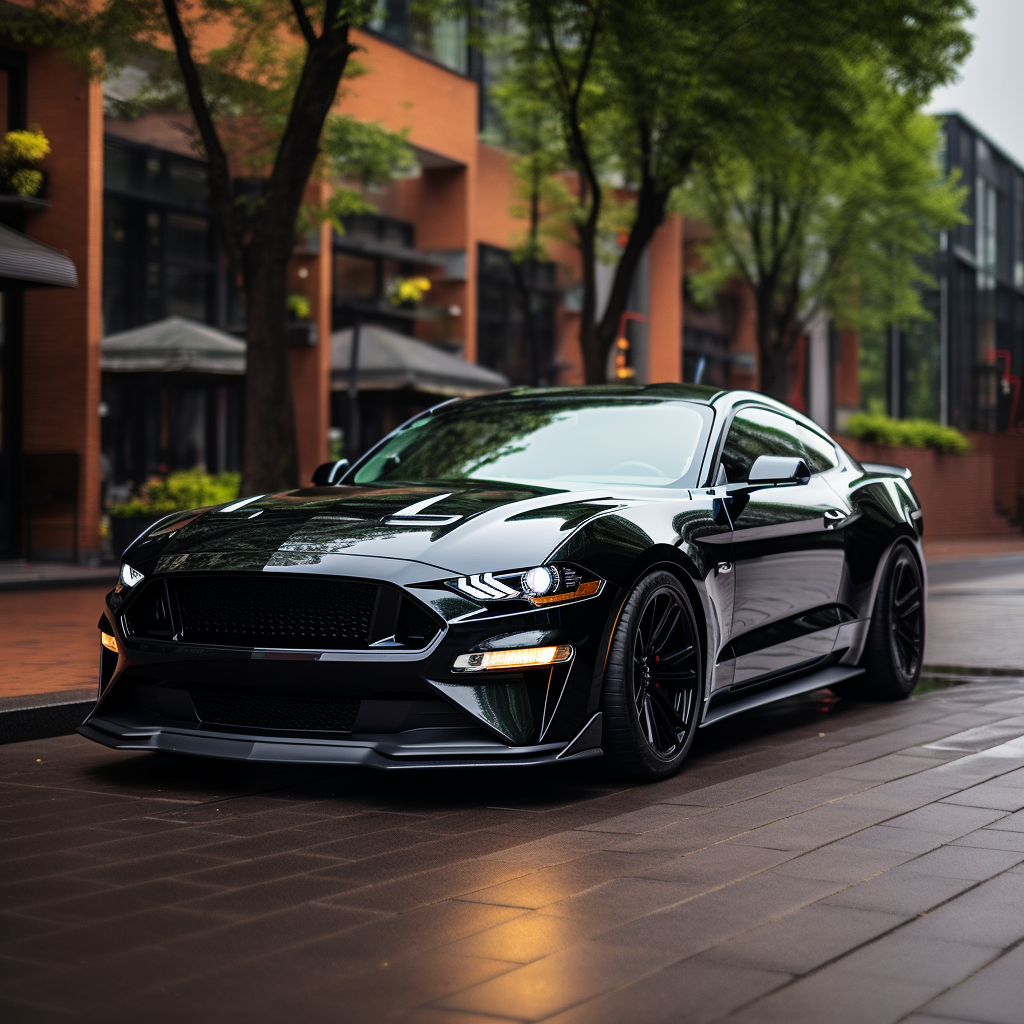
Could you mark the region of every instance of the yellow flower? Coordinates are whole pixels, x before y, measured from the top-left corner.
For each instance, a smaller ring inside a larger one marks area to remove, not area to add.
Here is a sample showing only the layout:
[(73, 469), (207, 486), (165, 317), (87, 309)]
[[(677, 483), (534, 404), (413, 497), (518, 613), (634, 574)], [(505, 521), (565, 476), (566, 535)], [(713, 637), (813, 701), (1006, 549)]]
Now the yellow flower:
[(399, 279), (393, 282), (389, 290), (389, 299), (392, 304), (398, 306), (408, 303), (417, 303), (423, 298), (424, 294), (430, 290), (431, 282), (428, 278), (422, 276), (403, 279)]
[(19, 163), (37, 163), (47, 156), (51, 150), (50, 143), (44, 134), (39, 129), (12, 130), (6, 133), (3, 144), (4, 156), (8, 162)]

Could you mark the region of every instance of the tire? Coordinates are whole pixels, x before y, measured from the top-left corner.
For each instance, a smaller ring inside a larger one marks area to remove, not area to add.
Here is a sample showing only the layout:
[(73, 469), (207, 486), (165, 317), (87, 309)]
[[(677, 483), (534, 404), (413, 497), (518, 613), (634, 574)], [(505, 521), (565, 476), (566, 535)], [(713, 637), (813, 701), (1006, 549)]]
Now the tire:
[(686, 591), (673, 574), (663, 570), (651, 572), (637, 583), (626, 601), (612, 639), (602, 695), (604, 751), (616, 775), (637, 780), (655, 780), (668, 777), (679, 769), (691, 746), (699, 722), (703, 693), (703, 666), (696, 620)]
[(841, 695), (868, 700), (900, 700), (909, 697), (918, 683), (923, 661), (925, 630), (923, 577), (917, 559), (907, 546), (900, 544), (891, 551), (885, 565), (876, 597), (861, 666), (866, 669), (866, 677), (847, 683)]

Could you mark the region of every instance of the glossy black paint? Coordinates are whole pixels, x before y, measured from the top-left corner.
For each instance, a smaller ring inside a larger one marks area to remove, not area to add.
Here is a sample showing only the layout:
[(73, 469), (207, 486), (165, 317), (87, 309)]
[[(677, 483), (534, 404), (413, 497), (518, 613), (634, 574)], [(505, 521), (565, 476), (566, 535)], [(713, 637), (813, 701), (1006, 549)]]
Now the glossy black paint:
[[(706, 685), (699, 713), (704, 721), (760, 699), (785, 696), (804, 681), (854, 675), (862, 650), (882, 562), (893, 544), (907, 543), (922, 565), (919, 504), (902, 470), (873, 466), (870, 473), (837, 448), (834, 467), (800, 482), (765, 487), (721, 482), (718, 459), (735, 412), (753, 406), (785, 413), (807, 429), (818, 429), (804, 417), (760, 395), (679, 385), (597, 389), (594, 394), (701, 403), (714, 414), (696, 488), (613, 486), (583, 492), (479, 481), (453, 485), (351, 485), (358, 463), (334, 486), (306, 488), (169, 517), (129, 546), (124, 560), (146, 576), (143, 584), (108, 594), (104, 628), (116, 636), (122, 653), (102, 660), (99, 703), (80, 732), (120, 749), (157, 749), (248, 759), (368, 764), (380, 767), (530, 763), (600, 754), (600, 694), (610, 640), (623, 602), (635, 582), (655, 566), (671, 569), (684, 584), (696, 614)], [(192, 643), (172, 624), (165, 636), (127, 633), (148, 586), (232, 579), (265, 579), (268, 573), (311, 582), (324, 577), (379, 585), (396, 607), (413, 607), (436, 623), (436, 636), (418, 647), (394, 633), (351, 650), (230, 646)], [(209, 725), (200, 721), (191, 692), (225, 693), (247, 699), (299, 696), (361, 702), (351, 731)], [(446, 583), (454, 577), (567, 562), (606, 581), (596, 596), (540, 608), (522, 600), (486, 602), (469, 598)], [(456, 657), (469, 652), (560, 644), (573, 647), (572, 661), (546, 669), (469, 675), (452, 670)], [(477, 401), (502, 402), (502, 394)]]

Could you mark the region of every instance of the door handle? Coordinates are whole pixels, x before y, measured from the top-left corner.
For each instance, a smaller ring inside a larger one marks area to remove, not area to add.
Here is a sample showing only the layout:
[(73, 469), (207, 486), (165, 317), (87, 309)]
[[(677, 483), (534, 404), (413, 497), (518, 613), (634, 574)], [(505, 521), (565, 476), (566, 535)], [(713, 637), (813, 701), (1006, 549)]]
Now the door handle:
[(829, 509), (824, 512), (823, 520), (825, 529), (834, 529), (841, 525), (848, 517), (848, 514), (838, 509)]

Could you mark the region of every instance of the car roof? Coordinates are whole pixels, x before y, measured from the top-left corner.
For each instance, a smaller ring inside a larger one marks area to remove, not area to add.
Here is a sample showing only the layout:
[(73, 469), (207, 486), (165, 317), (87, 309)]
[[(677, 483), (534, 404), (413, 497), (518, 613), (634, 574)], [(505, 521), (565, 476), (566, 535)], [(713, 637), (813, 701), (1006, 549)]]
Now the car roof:
[(756, 403), (773, 409), (818, 432), (823, 432), (822, 428), (807, 416), (778, 400), (761, 393), (747, 390), (728, 390), (705, 385), (664, 382), (642, 385), (576, 385), (545, 387), (522, 386), (499, 392), (494, 392), (462, 400), (471, 403), (487, 402), (532, 397), (598, 398), (605, 400), (626, 400), (638, 398), (683, 401), (712, 407), (727, 415), (736, 406), (747, 403)]
[(671, 383), (656, 383), (644, 385), (623, 385), (617, 384), (580, 386), (576, 385), (551, 387), (521, 387), (477, 397), (487, 399), (495, 399), (525, 397), (590, 397), (608, 399), (652, 398), (670, 400), (684, 400), (710, 406), (718, 397), (729, 394), (721, 389), (703, 385)]

